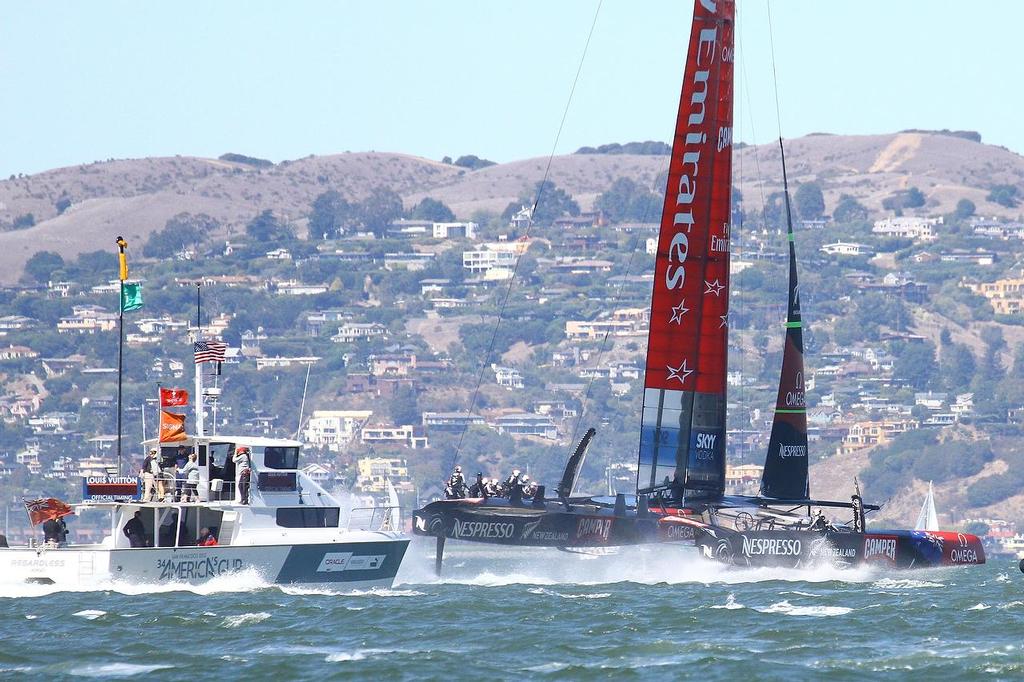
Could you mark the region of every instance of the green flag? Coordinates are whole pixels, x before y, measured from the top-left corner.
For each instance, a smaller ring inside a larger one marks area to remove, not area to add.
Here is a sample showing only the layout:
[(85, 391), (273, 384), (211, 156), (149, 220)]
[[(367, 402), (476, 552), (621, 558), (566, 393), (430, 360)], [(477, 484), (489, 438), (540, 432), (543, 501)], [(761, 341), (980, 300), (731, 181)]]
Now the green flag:
[(133, 311), (143, 308), (143, 302), (140, 283), (123, 283), (121, 289), (121, 312), (128, 312)]

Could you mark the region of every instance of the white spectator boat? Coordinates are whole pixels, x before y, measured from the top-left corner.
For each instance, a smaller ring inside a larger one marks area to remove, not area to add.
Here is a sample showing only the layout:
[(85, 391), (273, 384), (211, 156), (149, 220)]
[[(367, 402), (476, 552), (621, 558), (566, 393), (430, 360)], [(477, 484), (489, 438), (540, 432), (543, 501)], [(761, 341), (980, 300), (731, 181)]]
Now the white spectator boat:
[[(93, 497), (75, 507), (77, 513), (95, 514), (97, 510), (109, 514), (109, 530), (98, 544), (31, 543), (20, 547), (0, 547), (0, 579), (85, 587), (115, 581), (151, 583), (201, 583), (230, 573), (253, 572), (266, 582), (351, 590), (391, 586), (410, 541), (394, 527), (393, 511), (385, 507), (365, 510), (344, 510), (336, 499), (299, 468), (300, 441), (250, 437), (194, 436), (180, 442), (160, 446), (168, 458), (182, 445), (197, 452), (200, 475), (197, 502), (175, 501), (173, 485), (163, 501), (143, 502), (137, 499), (138, 482), (134, 477), (97, 482), (86, 491)], [(250, 504), (245, 505), (236, 500), (232, 454), (241, 444), (250, 447), (252, 464)], [(135, 548), (123, 528), (141, 510), (142, 542), (136, 536)], [(217, 539), (216, 546), (197, 546), (204, 527)]]

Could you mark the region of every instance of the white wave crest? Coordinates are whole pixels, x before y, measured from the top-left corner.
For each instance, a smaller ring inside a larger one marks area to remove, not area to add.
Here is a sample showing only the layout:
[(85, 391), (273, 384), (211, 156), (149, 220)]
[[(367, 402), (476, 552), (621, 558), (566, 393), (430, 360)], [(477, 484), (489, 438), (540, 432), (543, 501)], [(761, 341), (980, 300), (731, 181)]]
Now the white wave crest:
[(901, 578), (897, 579), (889, 578), (884, 578), (873, 582), (871, 586), (882, 589), (907, 589), (930, 588), (936, 588), (945, 587), (945, 584), (926, 580), (920, 580), (908, 578)]
[(728, 593), (725, 604), (715, 605), (710, 606), (711, 609), (720, 609), (733, 610), (746, 608), (745, 606), (737, 602), (733, 593)]
[(968, 608), (967, 610), (972, 611), (976, 611), (987, 610), (991, 608), (991, 606), (983, 603), (984, 602), (980, 602), (973, 606)]
[(90, 609), (86, 609), (72, 614), (74, 616), (80, 617), (84, 618), (88, 620), (94, 620), (103, 616), (108, 615), (106, 611)]
[(793, 605), (784, 600), (763, 608), (757, 608), (756, 610), (763, 613), (778, 613), (786, 615), (797, 616), (825, 617), (843, 615), (850, 613), (854, 610), (849, 607), (816, 605), (806, 606)]
[(138, 675), (142, 675), (160, 670), (169, 669), (175, 667), (168, 664), (151, 664), (147, 665), (123, 663), (98, 663), (75, 667), (68, 671), (69, 675), (81, 677), (109, 679), (113, 678), (132, 677)]
[(265, 612), (257, 612), (253, 613), (248, 613), (225, 617), (221, 626), (228, 628), (237, 628), (249, 624), (258, 623), (270, 618), (272, 614)]
[(579, 594), (563, 593), (543, 588), (532, 588), (527, 591), (532, 594), (560, 597), (566, 599), (601, 599), (610, 597), (611, 593), (606, 592), (583, 594)]

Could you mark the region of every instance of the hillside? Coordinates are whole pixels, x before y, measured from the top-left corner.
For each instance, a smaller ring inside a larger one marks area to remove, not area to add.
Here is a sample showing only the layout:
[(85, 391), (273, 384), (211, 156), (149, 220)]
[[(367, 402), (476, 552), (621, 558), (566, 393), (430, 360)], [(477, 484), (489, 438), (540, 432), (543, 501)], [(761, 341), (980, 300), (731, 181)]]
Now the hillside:
[[(118, 233), (137, 243), (179, 212), (206, 213), (220, 221), (224, 236), (235, 233), (258, 212), (267, 208), (298, 227), (297, 234), (306, 236), (302, 226), (314, 197), (331, 188), (351, 199), (363, 198), (376, 186), (386, 186), (401, 194), (408, 208), (427, 195), (447, 203), (460, 218), (468, 219), (480, 211), (498, 213), (543, 177), (546, 158), (519, 160), (475, 170), (401, 154), (373, 152), (308, 157), (261, 168), (242, 163), (191, 157), (109, 160), (0, 181), (0, 225), (10, 226), (17, 217), (32, 213), (37, 224), (26, 229), (0, 232), (0, 284), (16, 282), (26, 260), (38, 250), (49, 249), (68, 257), (106, 245)], [(850, 194), (872, 211), (882, 215), (882, 201), (896, 190), (918, 186), (928, 199), (920, 213), (948, 213), (962, 197), (974, 201), (980, 214), (1016, 218), (1021, 212), (986, 201), (987, 189), (996, 183), (1024, 186), (1024, 157), (1005, 149), (934, 132), (866, 136), (812, 135), (787, 142), (787, 159), (794, 184), (815, 180), (823, 187), (827, 210), (833, 209), (841, 194)], [(668, 165), (666, 156), (580, 154), (554, 157), (551, 168), (551, 181), (571, 194), (585, 211), (620, 176), (651, 186)], [(733, 166), (747, 212), (759, 213), (761, 198), (779, 189), (778, 150), (774, 144), (739, 149)], [(72, 202), (61, 216), (56, 205), (62, 198)]]

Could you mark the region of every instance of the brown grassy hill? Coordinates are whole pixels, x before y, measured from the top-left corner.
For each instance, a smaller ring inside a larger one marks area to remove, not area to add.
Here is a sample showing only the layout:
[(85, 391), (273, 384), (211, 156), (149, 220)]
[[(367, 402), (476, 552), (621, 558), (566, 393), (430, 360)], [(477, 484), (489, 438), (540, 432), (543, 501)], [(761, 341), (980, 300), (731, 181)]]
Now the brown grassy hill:
[[(428, 195), (448, 203), (459, 217), (468, 218), (479, 210), (498, 212), (541, 179), (548, 159), (538, 158), (509, 162), (474, 171), (413, 156), (391, 153), (363, 152), (304, 158), (263, 168), (219, 160), (190, 157), (124, 159), (56, 169), (39, 174), (0, 181), (0, 225), (10, 225), (17, 216), (32, 212), (38, 224), (26, 230), (0, 232), (0, 282), (9, 283), (19, 278), (25, 260), (38, 250), (51, 249), (69, 257), (110, 244), (118, 233), (137, 243), (179, 211), (205, 212), (223, 222), (225, 235), (237, 231), (260, 210), (270, 209), (290, 221), (301, 222), (314, 198), (326, 189), (336, 189), (351, 199), (362, 198), (375, 186), (387, 186), (402, 194), (408, 207)], [(851, 194), (880, 214), (882, 200), (896, 190), (917, 186), (929, 201), (922, 213), (948, 212), (961, 197), (973, 200), (982, 215), (1019, 216), (1021, 209), (1007, 209), (984, 200), (992, 184), (1014, 184), (1024, 189), (1024, 158), (1005, 149), (946, 135), (923, 133), (864, 136), (812, 135), (787, 142), (787, 156), (794, 184), (817, 179), (825, 190), (827, 209), (833, 208), (841, 193)], [(668, 157), (625, 155), (567, 155), (553, 158), (550, 177), (555, 184), (571, 193), (585, 210), (619, 176), (650, 184), (667, 168)], [(760, 197), (779, 189), (780, 172), (776, 145), (738, 149), (734, 169), (748, 212), (760, 210)], [(55, 205), (63, 196), (72, 201), (72, 207), (58, 217)]]

